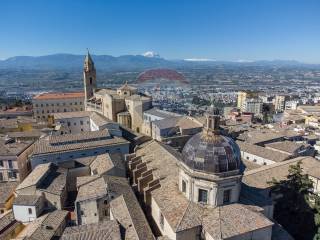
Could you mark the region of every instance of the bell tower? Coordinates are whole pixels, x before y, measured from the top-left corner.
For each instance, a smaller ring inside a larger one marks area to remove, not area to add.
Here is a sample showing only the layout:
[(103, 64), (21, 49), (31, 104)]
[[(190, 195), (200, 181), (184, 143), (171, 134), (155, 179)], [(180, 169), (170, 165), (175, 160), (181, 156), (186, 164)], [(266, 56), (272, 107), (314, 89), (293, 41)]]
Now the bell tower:
[(87, 54), (85, 58), (84, 65), (83, 73), (84, 85), (85, 98), (85, 102), (87, 102), (88, 99), (92, 97), (96, 89), (96, 70), (94, 66), (94, 63), (88, 50)]

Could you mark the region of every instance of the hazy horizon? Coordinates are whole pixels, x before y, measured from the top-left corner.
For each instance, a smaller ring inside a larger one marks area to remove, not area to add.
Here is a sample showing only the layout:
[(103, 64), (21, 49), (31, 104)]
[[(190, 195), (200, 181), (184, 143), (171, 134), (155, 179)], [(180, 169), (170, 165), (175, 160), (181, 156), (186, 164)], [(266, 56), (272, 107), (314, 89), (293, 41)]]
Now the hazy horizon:
[[(246, 63), (264, 61), (294, 61), (305, 64), (320, 64), (320, 60), (319, 62), (307, 62), (296, 59), (281, 59), (277, 58), (265, 59), (253, 59), (255, 60), (247, 59), (225, 59), (203, 58), (180, 58), (167, 58), (159, 53), (159, 57), (166, 60), (170, 61), (181, 60), (187, 61), (210, 62), (231, 62)], [(5, 58), (0, 58), (0, 61), (5, 61), (13, 58), (20, 57), (42, 57), (58, 55), (69, 55), (80, 56), (84, 56), (86, 55), (86, 51), (85, 49), (84, 53), (76, 53), (60, 52), (41, 55), (20, 55), (12, 56)], [(144, 56), (144, 53), (130, 54), (115, 55), (100, 53), (102, 54), (96, 54), (91, 52), (89, 53), (93, 56), (103, 56), (120, 57), (129, 55), (136, 56)]]

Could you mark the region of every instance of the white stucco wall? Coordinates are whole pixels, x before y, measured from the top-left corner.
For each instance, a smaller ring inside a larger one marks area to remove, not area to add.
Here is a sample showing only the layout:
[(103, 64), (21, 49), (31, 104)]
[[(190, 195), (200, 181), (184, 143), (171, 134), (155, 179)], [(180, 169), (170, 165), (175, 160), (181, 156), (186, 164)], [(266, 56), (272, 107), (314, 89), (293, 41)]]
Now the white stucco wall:
[(164, 216), (164, 221), (163, 228), (160, 224), (160, 213), (161, 213), (160, 209), (158, 205), (155, 201), (153, 197), (151, 197), (151, 214), (153, 219), (156, 224), (162, 235), (165, 235), (169, 237), (169, 238), (173, 240), (177, 240), (176, 235), (176, 233), (174, 232)]
[(255, 155), (247, 152), (241, 151), (241, 157), (246, 160), (253, 162), (260, 165), (268, 165), (273, 164), (276, 162), (259, 156), (257, 156)]
[(89, 117), (73, 117), (75, 118), (70, 118), (60, 119), (55, 122), (58, 122), (56, 123), (61, 125), (61, 130), (56, 133), (59, 135), (62, 133), (64, 134), (68, 134), (72, 133), (73, 134), (80, 133), (84, 131), (90, 131), (90, 121)]
[[(38, 211), (35, 206), (27, 206), (17, 205), (13, 205), (13, 211), (15, 219), (22, 222), (29, 222), (35, 220), (38, 216), (39, 215)], [(32, 209), (32, 213), (30, 215), (28, 211), (29, 207), (30, 208)]]

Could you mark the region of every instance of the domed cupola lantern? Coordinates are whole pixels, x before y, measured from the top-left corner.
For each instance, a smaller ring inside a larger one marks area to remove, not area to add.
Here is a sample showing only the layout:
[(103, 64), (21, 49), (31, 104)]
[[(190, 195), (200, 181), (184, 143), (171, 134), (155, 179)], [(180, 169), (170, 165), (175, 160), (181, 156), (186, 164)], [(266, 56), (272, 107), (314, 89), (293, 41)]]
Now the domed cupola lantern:
[(220, 123), (220, 117), (218, 109), (212, 108), (206, 115), (206, 122), (202, 132), (191, 137), (184, 147), (181, 160), (179, 163), (179, 190), (191, 201), (214, 206), (218, 206), (230, 203), (237, 202), (239, 198), (242, 175), (240, 171), (241, 159), (240, 150), (237, 144), (230, 138), (221, 134), (219, 125)]

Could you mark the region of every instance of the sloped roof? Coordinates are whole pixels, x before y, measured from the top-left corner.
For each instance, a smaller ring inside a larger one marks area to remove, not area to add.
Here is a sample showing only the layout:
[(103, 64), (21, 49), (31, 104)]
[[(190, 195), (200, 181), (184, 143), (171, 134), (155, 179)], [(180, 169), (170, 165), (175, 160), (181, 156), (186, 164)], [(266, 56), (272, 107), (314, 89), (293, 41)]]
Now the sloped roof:
[(275, 162), (280, 162), (288, 159), (292, 156), (287, 153), (284, 153), (270, 149), (256, 145), (240, 141), (235, 142), (237, 143), (240, 148), (241, 151), (249, 153)]
[(126, 179), (121, 177), (105, 176), (106, 181), (108, 190), (115, 198), (110, 202), (110, 206), (112, 213), (114, 217), (125, 230), (125, 239), (130, 240), (153, 240), (154, 238), (151, 229), (147, 220), (135, 195)]
[(274, 178), (279, 181), (280, 180), (285, 180), (288, 174), (289, 166), (297, 164), (300, 160), (302, 163), (302, 167), (303, 171), (311, 176), (315, 177), (320, 179), (320, 161), (317, 160), (311, 157), (298, 157), (293, 159), (269, 165), (263, 166), (259, 168), (245, 172), (242, 180), (244, 184), (248, 185), (248, 186), (260, 189), (270, 188), (268, 187), (272, 186), (268, 183)]
[(38, 184), (38, 183), (44, 176), (49, 170), (51, 166), (51, 163), (47, 163), (45, 164), (39, 164), (23, 181), (23, 182), (18, 185), (17, 190), (32, 186)]
[(78, 188), (78, 194), (76, 199), (77, 203), (78, 201), (82, 201), (90, 199), (95, 199), (103, 197), (107, 195), (106, 185), (104, 179), (101, 177), (100, 177), (86, 183), (82, 185)]
[(121, 240), (121, 238), (119, 226), (117, 222), (115, 221), (103, 221), (105, 222), (100, 222), (91, 224), (79, 225), (80, 226), (67, 227), (63, 233), (62, 237), (61, 235), (61, 240), (77, 240), (81, 239), (86, 240)]
[(122, 154), (120, 153), (106, 153), (104, 154), (98, 155), (94, 161), (90, 164), (91, 171), (96, 171), (95, 174), (97, 174), (101, 175), (114, 168), (120, 169), (125, 171), (126, 167), (125, 169), (124, 161), (122, 158)]

